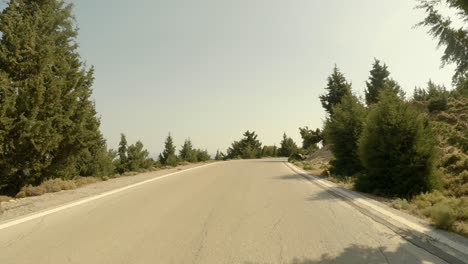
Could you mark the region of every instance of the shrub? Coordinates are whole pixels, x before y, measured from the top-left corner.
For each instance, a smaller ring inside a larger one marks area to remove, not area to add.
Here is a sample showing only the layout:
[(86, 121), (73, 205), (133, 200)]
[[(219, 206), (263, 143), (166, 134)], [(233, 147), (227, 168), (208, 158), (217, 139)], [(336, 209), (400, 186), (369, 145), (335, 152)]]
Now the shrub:
[(410, 206), (407, 200), (405, 199), (401, 199), (399, 198), (391, 202), (392, 207), (396, 209), (400, 209), (407, 210), (409, 207)]
[(371, 109), (366, 121), (359, 143), (359, 156), (365, 169), (365, 177), (359, 177), (357, 186), (361, 191), (372, 192), (391, 196), (410, 197), (419, 193), (431, 190), (435, 187), (437, 180), (434, 163), (435, 141), (426, 118), (411, 108), (410, 104), (403, 101), (392, 90), (383, 90), (380, 94), (379, 102)]
[[(33, 186), (29, 185), (22, 188), (21, 188), (20, 192), (24, 192), (24, 197), (34, 196), (38, 196), (43, 194), (46, 193), (46, 188), (45, 190), (44, 186)], [(23, 195), (22, 193), (21, 195)]]
[(176, 157), (175, 155), (171, 155), (169, 156), (168, 156), (165, 163), (166, 165), (174, 167), (177, 166), (178, 162)]
[(95, 183), (99, 181), (99, 179), (95, 177), (78, 177), (73, 180), (76, 186), (78, 187), (89, 184)]
[(454, 223), (455, 223), (456, 219), (456, 212), (445, 203), (440, 203), (428, 208), (428, 213), (430, 217), (434, 223), (434, 225), (438, 228), (446, 230), (451, 230)]

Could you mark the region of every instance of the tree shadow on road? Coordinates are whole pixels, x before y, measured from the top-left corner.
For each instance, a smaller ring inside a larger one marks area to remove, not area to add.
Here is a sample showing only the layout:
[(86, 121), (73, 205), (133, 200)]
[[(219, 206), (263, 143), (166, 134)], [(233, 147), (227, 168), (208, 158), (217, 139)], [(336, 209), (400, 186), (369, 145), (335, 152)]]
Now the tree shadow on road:
[(377, 248), (359, 245), (352, 245), (349, 247), (344, 249), (344, 251), (337, 255), (325, 254), (321, 255), (318, 259), (312, 259), (304, 257), (300, 258), (294, 258), (288, 261), (272, 262), (244, 262), (244, 264), (301, 264), (328, 264), (332, 263), (343, 264), (364, 264), (368, 263), (373, 264), (390, 264), (388, 263), (403, 264), (442, 263), (446, 263), (439, 259), (430, 255), (424, 254), (425, 255), (418, 254), (418, 257), (410, 253), (404, 245), (394, 251), (386, 249), (385, 247), (375, 247)]

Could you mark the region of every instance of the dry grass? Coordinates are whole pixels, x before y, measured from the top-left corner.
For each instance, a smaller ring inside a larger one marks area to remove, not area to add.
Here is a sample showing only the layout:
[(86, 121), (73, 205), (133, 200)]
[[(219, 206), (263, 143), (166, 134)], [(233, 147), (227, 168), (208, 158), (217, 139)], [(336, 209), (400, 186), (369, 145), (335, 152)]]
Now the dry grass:
[(16, 198), (22, 198), (42, 195), (46, 193), (52, 193), (61, 191), (66, 190), (71, 190), (89, 184), (101, 181), (102, 179), (94, 177), (78, 177), (72, 180), (65, 180), (57, 178), (58, 179), (50, 179), (45, 181), (37, 186), (33, 186), (29, 185), (24, 187), (16, 194)]
[(0, 203), (5, 202), (7, 202), (15, 198), (7, 196), (0, 195)]

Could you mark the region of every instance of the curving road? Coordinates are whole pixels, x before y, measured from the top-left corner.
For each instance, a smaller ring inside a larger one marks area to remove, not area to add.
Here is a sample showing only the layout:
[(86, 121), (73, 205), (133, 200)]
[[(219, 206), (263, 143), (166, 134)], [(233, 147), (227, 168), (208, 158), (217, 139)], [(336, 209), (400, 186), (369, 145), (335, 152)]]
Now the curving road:
[(101, 264), (154, 263), (260, 264), (273, 263), (295, 264), (340, 263), (445, 263), (436, 257), (411, 244), (386, 227), (375, 222), (346, 203), (294, 173), (279, 159), (218, 162), (205, 167), (180, 173), (36, 219), (0, 230), (0, 264), (39, 263), (97, 263)]

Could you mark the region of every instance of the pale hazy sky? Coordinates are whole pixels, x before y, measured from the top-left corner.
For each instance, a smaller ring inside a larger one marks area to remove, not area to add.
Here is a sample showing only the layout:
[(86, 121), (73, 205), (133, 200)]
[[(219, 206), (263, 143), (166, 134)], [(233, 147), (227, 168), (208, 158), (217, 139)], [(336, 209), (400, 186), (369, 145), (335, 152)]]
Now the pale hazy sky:
[(362, 95), (374, 57), (386, 62), (393, 77), (410, 95), (415, 86), (424, 86), (429, 79), (449, 87), (454, 67), (440, 68), (441, 50), (436, 50), (437, 42), (427, 35), (425, 28), (411, 29), (423, 16), (423, 11), (412, 9), (417, 2), (410, 0), (234, 0), (165, 0), (80, 0), (75, 2), (75, 13), (80, 30), (79, 34), (80, 52), (87, 64), (96, 66), (94, 96), (102, 124), (101, 129), (110, 147), (116, 148), (122, 131), (130, 143), (140, 139), (153, 155), (161, 152), (165, 138), (170, 131), (179, 147), (189, 136), (196, 147), (206, 148), (212, 153), (219, 149), (223, 151), (247, 129), (256, 131), (264, 144), (279, 144), (284, 131), (300, 144), (299, 126), (321, 127), (325, 114), (317, 97), (324, 92), (327, 77), (336, 63), (351, 83), (355, 92)]

